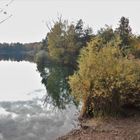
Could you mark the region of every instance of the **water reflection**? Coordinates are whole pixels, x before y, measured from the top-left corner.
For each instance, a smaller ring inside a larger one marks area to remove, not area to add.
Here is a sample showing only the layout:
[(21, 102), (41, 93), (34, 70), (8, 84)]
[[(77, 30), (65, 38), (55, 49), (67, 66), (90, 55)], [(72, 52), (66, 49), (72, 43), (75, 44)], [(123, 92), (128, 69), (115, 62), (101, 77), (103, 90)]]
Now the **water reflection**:
[[(46, 64), (42, 62), (43, 65), (38, 64), (36, 69), (36, 64), (24, 61), (20, 62), (0, 61), (0, 76), (1, 80), (0, 85), (0, 93), (1, 98), (0, 103), (0, 140), (55, 140), (59, 136), (63, 135), (73, 129), (77, 124), (76, 117), (77, 109), (72, 98), (69, 93), (69, 87), (67, 83), (67, 76), (72, 72), (68, 68), (50, 64)], [(8, 56), (5, 60), (10, 59), (18, 61), (23, 59), (14, 59)], [(44, 99), (46, 99), (46, 107), (43, 104)], [(39, 73), (35, 70), (38, 69)], [(11, 97), (8, 99), (9, 95)], [(6, 91), (6, 93), (3, 92)], [(43, 98), (45, 96), (46, 98)]]
[(70, 91), (69, 86), (67, 80), (68, 74), (69, 76), (72, 72), (72, 70), (67, 67), (63, 67), (59, 65), (51, 64), (47, 64), (43, 67), (39, 65), (38, 66), (38, 71), (39, 71), (42, 78), (42, 82), (45, 86), (46, 87), (47, 95), (45, 99), (45, 103), (50, 103), (54, 105), (56, 107), (61, 108), (59, 109), (64, 109), (66, 105), (71, 103), (76, 105), (76, 103), (73, 98), (70, 94)]
[(8, 60), (13, 61), (18, 61), (16, 62), (25, 61), (33, 62), (34, 60), (34, 56), (32, 55), (19, 53), (14, 54), (16, 53), (10, 53), (4, 54), (0, 53), (0, 62), (1, 60), (10, 61)]
[(50, 108), (48, 108), (41, 106), (41, 102), (38, 101), (40, 100), (33, 101), (35, 100), (31, 101), (9, 102), (0, 102), (0, 140), (54, 140), (58, 137), (68, 132), (76, 126), (75, 115), (76, 110), (74, 106), (70, 106), (70, 107), (62, 111), (58, 109), (53, 110)]
[(20, 101), (27, 100), (31, 100), (34, 98), (39, 97), (41, 98), (45, 92), (45, 88), (41, 83), (41, 79), (40, 75), (36, 70), (36, 64), (25, 61), (20, 62), (10, 61), (0, 61), (0, 101), (17, 101), (22, 100)]

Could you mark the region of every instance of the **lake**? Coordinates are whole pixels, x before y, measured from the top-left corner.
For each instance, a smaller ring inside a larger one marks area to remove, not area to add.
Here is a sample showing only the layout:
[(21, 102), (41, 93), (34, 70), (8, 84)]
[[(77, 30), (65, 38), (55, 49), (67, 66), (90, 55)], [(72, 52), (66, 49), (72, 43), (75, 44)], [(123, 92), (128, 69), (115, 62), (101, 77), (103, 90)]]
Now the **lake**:
[(58, 137), (68, 132), (77, 126), (77, 109), (76, 105), (72, 102), (72, 98), (70, 97), (67, 89), (67, 85), (64, 76), (64, 72), (58, 67), (51, 67), (47, 68), (47, 67), (42, 70), (38, 70), (37, 64), (26, 61), (22, 61), (18, 62), (9, 60), (5, 61), (1, 60), (0, 63), (0, 140), (54, 140)]

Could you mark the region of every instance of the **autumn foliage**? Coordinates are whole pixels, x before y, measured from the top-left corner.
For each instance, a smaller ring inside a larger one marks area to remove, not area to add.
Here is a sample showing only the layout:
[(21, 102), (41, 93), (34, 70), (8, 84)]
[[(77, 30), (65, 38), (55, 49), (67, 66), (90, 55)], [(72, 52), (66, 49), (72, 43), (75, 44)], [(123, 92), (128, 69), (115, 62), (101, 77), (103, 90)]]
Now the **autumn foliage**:
[(82, 106), (81, 117), (88, 116), (94, 117), (93, 116), (117, 115), (123, 110), (123, 106), (131, 105), (136, 107), (140, 106), (140, 65), (137, 59), (129, 59), (126, 57), (124, 57), (120, 49), (112, 44), (108, 43), (103, 45), (99, 38), (94, 38), (86, 47), (82, 49), (79, 60), (78, 59), (79, 65), (79, 70), (74, 73), (74, 75), (69, 77), (69, 82), (71, 89), (72, 93), (78, 100), (82, 102)]

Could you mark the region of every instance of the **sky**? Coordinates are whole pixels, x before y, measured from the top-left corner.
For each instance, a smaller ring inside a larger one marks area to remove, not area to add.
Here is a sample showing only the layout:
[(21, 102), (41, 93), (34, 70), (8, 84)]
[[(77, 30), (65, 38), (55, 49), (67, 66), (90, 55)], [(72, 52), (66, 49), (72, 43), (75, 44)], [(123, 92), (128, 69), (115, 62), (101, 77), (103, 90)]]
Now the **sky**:
[[(52, 24), (52, 21), (56, 21), (58, 16), (62, 15), (63, 18), (75, 23), (80, 19), (84, 20), (85, 26), (89, 26), (92, 27), (94, 34), (100, 28), (105, 26), (105, 24), (110, 25), (115, 29), (118, 25), (119, 19), (123, 16), (129, 18), (131, 27), (132, 27), (133, 33), (140, 34), (140, 20), (139, 16), (140, 10), (140, 0), (13, 0), (13, 2), (10, 0), (0, 0), (0, 8), (4, 9), (8, 14), (4, 14), (0, 13), (0, 21), (10, 16), (12, 16), (4, 22), (0, 24), (0, 43), (7, 42), (9, 43), (14, 42), (19, 42), (23, 43), (36, 42), (41, 41), (46, 35), (48, 31), (46, 24)], [(5, 6), (8, 2), (10, 6)]]

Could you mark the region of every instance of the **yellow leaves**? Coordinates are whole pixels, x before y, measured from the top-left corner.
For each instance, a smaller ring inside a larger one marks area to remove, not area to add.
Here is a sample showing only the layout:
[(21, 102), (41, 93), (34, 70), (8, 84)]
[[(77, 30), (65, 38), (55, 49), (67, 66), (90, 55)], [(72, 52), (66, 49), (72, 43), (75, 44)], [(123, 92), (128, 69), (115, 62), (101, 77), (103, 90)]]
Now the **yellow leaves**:
[[(87, 47), (82, 50), (80, 55), (79, 62), (79, 69), (74, 75), (69, 78), (69, 82), (73, 95), (77, 97), (79, 99), (85, 99), (90, 97), (95, 99), (102, 98), (106, 104), (106, 102), (108, 102), (112, 105), (115, 99), (113, 97), (115, 93), (119, 96), (116, 100), (120, 99), (119, 102), (121, 104), (129, 102), (129, 98), (131, 98), (131, 100), (136, 101), (137, 99), (134, 95), (138, 97), (137, 93), (140, 93), (140, 63), (139, 63), (134, 59), (130, 60), (122, 56), (121, 52), (120, 52), (119, 48), (113, 47), (108, 45), (108, 46), (103, 48), (99, 51), (95, 48), (102, 45), (102, 43), (97, 39), (98, 40), (93, 40), (89, 43)], [(89, 104), (94, 104), (94, 101)], [(129, 93), (129, 97), (128, 95), (127, 93)], [(140, 99), (140, 94), (139, 97)]]

